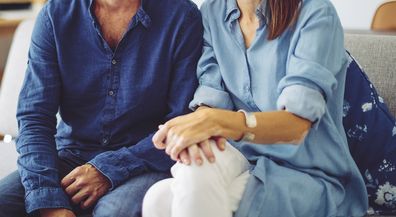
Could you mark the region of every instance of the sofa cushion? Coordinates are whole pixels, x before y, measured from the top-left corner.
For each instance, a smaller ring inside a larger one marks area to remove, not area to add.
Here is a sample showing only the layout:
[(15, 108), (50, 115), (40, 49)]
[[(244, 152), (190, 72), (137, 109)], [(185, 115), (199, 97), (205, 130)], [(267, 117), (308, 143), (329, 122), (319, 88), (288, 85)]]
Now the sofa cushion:
[(393, 115), (396, 116), (396, 43), (396, 35), (363, 34), (355, 34), (347, 33), (345, 36), (345, 46), (353, 55), (358, 61), (365, 71), (370, 79), (376, 87), (380, 96), (384, 99)]
[(396, 123), (394, 117), (389, 111), (382, 98), (378, 95), (376, 90), (366, 75), (356, 61), (351, 56), (351, 62), (348, 69), (347, 74), (344, 104), (344, 126), (352, 156), (365, 180), (367, 189), (370, 208), (371, 212), (378, 214), (392, 214), (396, 213)]
[(0, 179), (4, 178), (6, 176), (17, 169), (17, 155), (15, 144), (13, 141), (9, 143), (1, 142), (0, 143), (0, 157), (1, 161), (0, 172)]
[(22, 23), (18, 28), (14, 36), (14, 38), (9, 54), (1, 86), (0, 99), (0, 134), (5, 135), (17, 136), (17, 128), (16, 111), (19, 92), (21, 88), (27, 66), (29, 43), (30, 45), (30, 37), (33, 30), (34, 23), (33, 19)]

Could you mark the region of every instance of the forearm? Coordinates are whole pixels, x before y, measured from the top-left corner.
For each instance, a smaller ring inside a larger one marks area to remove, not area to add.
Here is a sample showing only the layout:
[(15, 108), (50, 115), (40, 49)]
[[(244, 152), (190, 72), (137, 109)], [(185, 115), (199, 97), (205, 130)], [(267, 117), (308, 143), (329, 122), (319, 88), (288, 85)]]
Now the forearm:
[(155, 148), (152, 142), (152, 135), (150, 135), (134, 145), (129, 147), (125, 147), (115, 151), (108, 151), (97, 156), (88, 163), (92, 165), (111, 181), (111, 189), (113, 189), (132, 177), (147, 171), (168, 172), (174, 163), (163, 151)]
[(253, 143), (262, 144), (270, 144), (285, 143), (300, 144), (311, 127), (311, 121), (299, 117), (289, 112), (284, 111), (262, 112), (253, 113), (257, 120), (257, 126), (254, 128), (248, 128), (245, 123), (245, 118), (243, 112), (237, 112), (213, 109), (211, 109), (211, 116), (216, 120), (218, 129), (217, 135), (230, 139), (235, 140), (241, 139), (244, 133), (249, 132), (255, 135)]

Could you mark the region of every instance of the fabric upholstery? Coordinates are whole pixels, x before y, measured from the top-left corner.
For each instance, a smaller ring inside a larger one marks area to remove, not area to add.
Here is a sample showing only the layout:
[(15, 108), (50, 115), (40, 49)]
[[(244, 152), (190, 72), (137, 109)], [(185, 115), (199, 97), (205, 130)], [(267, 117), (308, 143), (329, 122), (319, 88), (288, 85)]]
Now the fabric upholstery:
[(34, 20), (30, 20), (24, 22), (20, 25), (16, 31), (12, 45), (9, 54), (7, 64), (5, 70), (4, 75), (1, 86), (0, 99), (0, 134), (4, 135), (8, 134), (14, 137), (18, 134), (16, 115), (17, 99), (18, 101), (19, 92), (21, 88), (27, 65), (28, 57), (28, 50), (30, 43), (30, 36), (33, 29)]
[(360, 64), (367, 74), (370, 80), (374, 85), (376, 87), (379, 94), (384, 100), (393, 115), (396, 116), (396, 42), (396, 36), (388, 35), (378, 35), (346, 34), (345, 37), (345, 46)]

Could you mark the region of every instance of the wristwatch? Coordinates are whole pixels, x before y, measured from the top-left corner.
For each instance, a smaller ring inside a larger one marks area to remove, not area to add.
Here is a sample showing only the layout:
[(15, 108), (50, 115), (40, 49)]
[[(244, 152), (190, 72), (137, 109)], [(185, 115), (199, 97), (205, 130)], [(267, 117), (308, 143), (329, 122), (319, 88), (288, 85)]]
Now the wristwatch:
[[(255, 128), (257, 125), (257, 120), (254, 114), (246, 111), (242, 109), (237, 111), (240, 112), (244, 114), (245, 118), (245, 123), (248, 128)], [(237, 142), (244, 141), (248, 142), (252, 142), (254, 140), (255, 136), (256, 135), (250, 132), (244, 132), (244, 133), (241, 139), (237, 140)]]

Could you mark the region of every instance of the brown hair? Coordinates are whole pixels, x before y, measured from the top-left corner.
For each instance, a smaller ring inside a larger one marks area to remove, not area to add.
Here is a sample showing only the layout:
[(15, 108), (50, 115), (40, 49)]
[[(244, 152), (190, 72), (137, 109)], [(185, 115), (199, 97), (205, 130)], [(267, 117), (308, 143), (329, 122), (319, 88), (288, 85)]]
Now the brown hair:
[(269, 29), (268, 40), (272, 40), (278, 37), (289, 27), (293, 26), (297, 20), (300, 10), (300, 5), (302, 4), (302, 0), (267, 0), (267, 13), (269, 18), (267, 24)]

